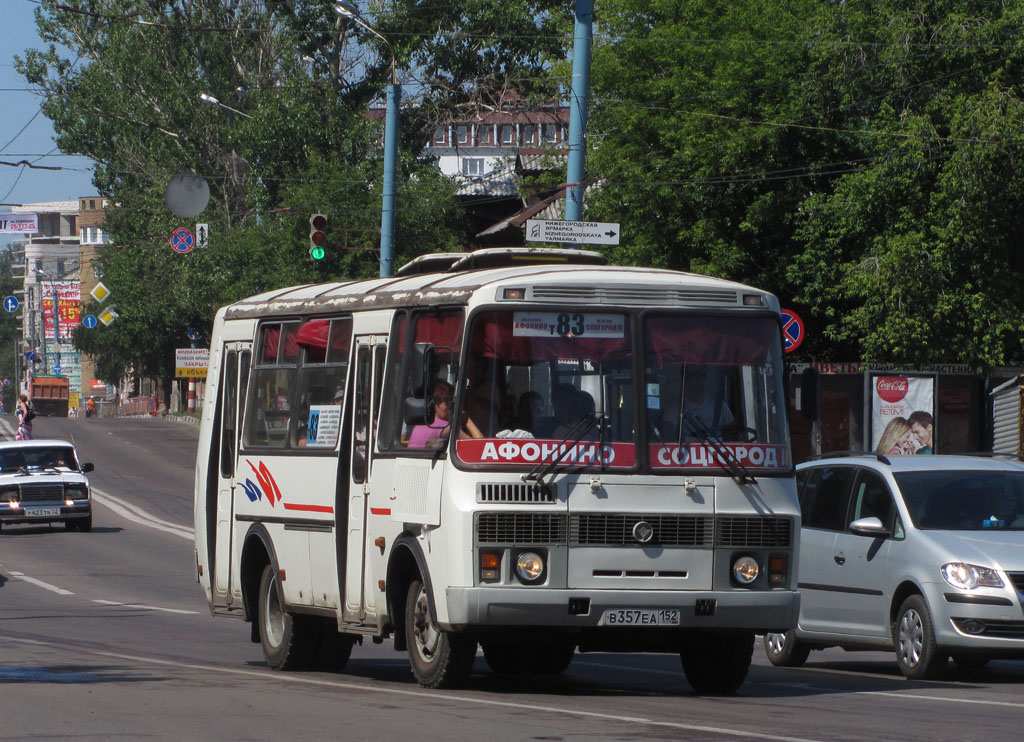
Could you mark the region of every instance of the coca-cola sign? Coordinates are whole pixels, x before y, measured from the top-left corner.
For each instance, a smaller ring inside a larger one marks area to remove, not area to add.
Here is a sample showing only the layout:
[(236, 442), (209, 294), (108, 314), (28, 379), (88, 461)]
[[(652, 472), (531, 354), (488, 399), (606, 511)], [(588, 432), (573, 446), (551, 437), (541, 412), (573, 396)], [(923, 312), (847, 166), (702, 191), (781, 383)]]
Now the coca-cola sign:
[(876, 378), (876, 390), (879, 397), (884, 401), (891, 404), (901, 401), (907, 394), (909, 387), (908, 377), (903, 377), (885, 376)]

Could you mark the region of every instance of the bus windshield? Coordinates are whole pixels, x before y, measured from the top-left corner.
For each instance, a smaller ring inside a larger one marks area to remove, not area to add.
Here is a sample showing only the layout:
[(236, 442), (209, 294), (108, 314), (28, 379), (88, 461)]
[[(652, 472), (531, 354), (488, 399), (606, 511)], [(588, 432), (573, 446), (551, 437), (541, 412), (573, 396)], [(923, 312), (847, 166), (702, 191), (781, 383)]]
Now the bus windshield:
[(717, 467), (725, 456), (746, 469), (790, 471), (789, 443), (783, 386), (780, 333), (775, 319), (767, 317), (704, 316), (689, 314), (653, 314), (645, 317), (643, 343), (645, 402), (650, 464), (653, 469)]
[[(646, 464), (652, 469), (720, 468), (723, 444), (744, 469), (790, 470), (781, 367), (781, 346), (777, 321), (768, 316), (735, 318), (677, 313), (645, 315), (641, 342), (635, 343), (632, 314), (610, 311), (578, 311), (497, 310), (478, 313), (472, 325), (461, 410), (481, 438), (459, 439), (455, 449), (464, 463), (538, 465), (559, 457), (567, 465), (617, 469)], [(642, 368), (633, 368), (636, 357), (642, 358)], [(646, 456), (639, 455), (646, 440)]]

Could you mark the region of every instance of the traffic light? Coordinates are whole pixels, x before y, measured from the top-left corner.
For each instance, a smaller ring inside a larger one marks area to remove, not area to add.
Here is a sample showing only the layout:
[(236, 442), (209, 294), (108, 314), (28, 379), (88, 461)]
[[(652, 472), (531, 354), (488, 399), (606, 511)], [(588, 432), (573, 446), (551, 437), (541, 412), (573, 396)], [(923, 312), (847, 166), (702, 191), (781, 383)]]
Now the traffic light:
[(311, 258), (318, 261), (324, 259), (326, 252), (325, 248), (327, 240), (327, 217), (321, 213), (317, 213), (310, 217), (310, 227), (309, 240), (310, 244), (309, 251)]

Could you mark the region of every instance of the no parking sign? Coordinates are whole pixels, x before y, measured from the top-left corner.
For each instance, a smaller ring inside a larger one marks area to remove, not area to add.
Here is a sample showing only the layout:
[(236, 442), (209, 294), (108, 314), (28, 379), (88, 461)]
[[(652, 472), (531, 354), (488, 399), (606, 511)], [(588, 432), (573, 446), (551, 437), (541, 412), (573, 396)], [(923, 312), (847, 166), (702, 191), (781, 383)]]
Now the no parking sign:
[(784, 349), (786, 353), (796, 350), (803, 341), (805, 334), (805, 329), (803, 321), (794, 311), (787, 309), (781, 309), (780, 312), (782, 322), (784, 345)]

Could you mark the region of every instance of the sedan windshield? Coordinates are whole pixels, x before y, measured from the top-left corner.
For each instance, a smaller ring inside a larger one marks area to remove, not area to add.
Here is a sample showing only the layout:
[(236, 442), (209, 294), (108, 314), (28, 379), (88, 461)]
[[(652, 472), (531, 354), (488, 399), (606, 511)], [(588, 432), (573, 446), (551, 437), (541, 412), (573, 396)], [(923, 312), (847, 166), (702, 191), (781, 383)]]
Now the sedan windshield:
[(997, 529), (1024, 530), (1024, 472), (1004, 471), (978, 471), (934, 470), (894, 474), (913, 523), (919, 529), (974, 531)]
[(59, 468), (78, 470), (79, 466), (73, 448), (65, 446), (27, 446), (0, 451), (0, 471), (5, 472)]

